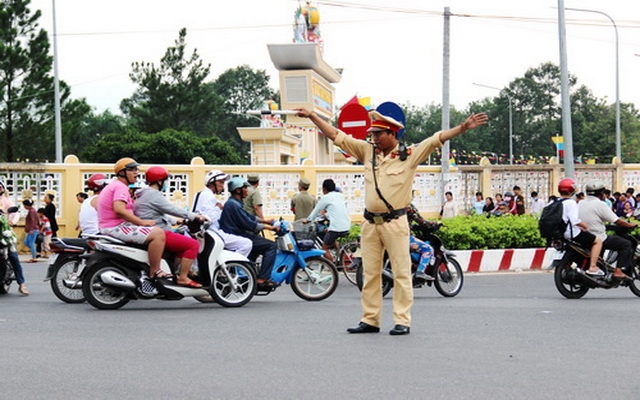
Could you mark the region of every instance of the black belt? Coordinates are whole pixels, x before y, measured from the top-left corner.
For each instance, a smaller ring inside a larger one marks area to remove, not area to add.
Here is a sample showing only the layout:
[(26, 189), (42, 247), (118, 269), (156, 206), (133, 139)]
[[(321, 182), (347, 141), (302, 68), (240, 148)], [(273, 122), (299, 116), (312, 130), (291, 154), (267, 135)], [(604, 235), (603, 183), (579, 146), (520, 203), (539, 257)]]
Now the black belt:
[(401, 209), (397, 209), (386, 213), (372, 213), (365, 209), (364, 214), (364, 218), (371, 223), (377, 224), (381, 224), (398, 218), (401, 216), (406, 214), (406, 208)]

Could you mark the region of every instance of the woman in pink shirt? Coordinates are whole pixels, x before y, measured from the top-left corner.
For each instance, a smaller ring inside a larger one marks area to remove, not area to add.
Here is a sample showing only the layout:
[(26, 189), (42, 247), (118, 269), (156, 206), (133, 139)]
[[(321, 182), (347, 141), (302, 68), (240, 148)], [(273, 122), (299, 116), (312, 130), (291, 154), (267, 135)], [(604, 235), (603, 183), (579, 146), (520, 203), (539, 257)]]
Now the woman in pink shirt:
[(150, 268), (149, 275), (153, 278), (168, 278), (172, 276), (160, 269), (162, 256), (165, 246), (165, 234), (163, 230), (155, 226), (155, 220), (144, 220), (136, 216), (133, 212), (133, 204), (128, 185), (137, 181), (139, 163), (131, 158), (122, 158), (115, 163), (114, 170), (116, 178), (103, 189), (100, 194), (97, 207), (99, 228), (101, 233), (115, 237), (126, 242), (140, 244), (147, 244)]

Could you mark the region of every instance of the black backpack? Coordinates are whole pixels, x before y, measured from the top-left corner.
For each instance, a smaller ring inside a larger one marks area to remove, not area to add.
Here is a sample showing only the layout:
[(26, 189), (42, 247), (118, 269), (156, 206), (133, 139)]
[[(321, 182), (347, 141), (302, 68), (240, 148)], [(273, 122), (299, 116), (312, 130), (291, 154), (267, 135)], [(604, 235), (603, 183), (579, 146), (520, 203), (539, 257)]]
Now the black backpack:
[(540, 234), (544, 239), (551, 240), (563, 238), (568, 222), (563, 221), (563, 207), (562, 202), (567, 199), (562, 198), (556, 200), (552, 203), (544, 207), (541, 214), (538, 222)]

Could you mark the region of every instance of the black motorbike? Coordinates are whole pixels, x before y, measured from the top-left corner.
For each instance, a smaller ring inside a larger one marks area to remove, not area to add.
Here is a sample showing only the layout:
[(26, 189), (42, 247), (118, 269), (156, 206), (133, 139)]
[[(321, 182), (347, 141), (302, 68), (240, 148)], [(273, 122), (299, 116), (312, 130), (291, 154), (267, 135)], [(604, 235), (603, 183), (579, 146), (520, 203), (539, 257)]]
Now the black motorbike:
[(556, 258), (553, 262), (555, 285), (560, 294), (569, 299), (577, 299), (582, 297), (591, 289), (611, 289), (621, 287), (628, 287), (634, 295), (640, 297), (640, 259), (638, 251), (638, 241), (629, 234), (630, 229), (613, 225), (606, 228), (613, 230), (615, 234), (625, 238), (631, 242), (634, 253), (634, 262), (631, 270), (624, 271), (628, 278), (617, 278), (612, 275), (617, 261), (617, 252), (609, 251), (599, 258), (597, 265), (604, 271), (605, 275), (590, 275), (586, 273), (590, 262), (590, 251), (574, 241), (564, 239), (552, 241), (551, 246), (558, 251)]
[[(415, 278), (415, 272), (418, 266), (421, 254), (415, 251), (411, 251), (411, 255), (413, 279), (413, 288), (420, 288), (426, 285), (430, 287), (433, 285), (440, 294), (445, 297), (454, 297), (461, 291), (464, 281), (463, 270), (458, 262), (454, 253), (446, 249), (441, 239), (435, 234), (442, 224), (439, 223), (431, 223), (426, 226), (416, 227), (412, 227), (412, 234), (419, 239), (425, 241), (429, 241), (434, 251), (431, 263), (426, 267), (425, 274), (434, 279), (425, 281), (421, 280)], [(393, 287), (394, 283), (391, 263), (386, 252), (382, 272), (382, 293), (384, 297)], [(361, 260), (358, 259), (356, 269), (356, 279), (359, 290), (362, 290), (363, 282), (363, 268)]]

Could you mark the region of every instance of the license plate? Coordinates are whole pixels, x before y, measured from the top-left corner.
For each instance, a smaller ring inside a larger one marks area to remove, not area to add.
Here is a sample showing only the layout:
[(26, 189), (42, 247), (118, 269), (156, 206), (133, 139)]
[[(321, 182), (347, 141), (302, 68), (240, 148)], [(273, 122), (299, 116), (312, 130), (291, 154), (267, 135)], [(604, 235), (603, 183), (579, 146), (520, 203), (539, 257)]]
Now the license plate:
[(54, 253), (49, 256), (48, 264), (49, 266), (54, 264), (58, 256), (58, 253)]

